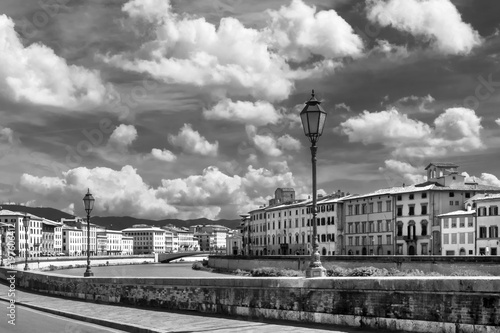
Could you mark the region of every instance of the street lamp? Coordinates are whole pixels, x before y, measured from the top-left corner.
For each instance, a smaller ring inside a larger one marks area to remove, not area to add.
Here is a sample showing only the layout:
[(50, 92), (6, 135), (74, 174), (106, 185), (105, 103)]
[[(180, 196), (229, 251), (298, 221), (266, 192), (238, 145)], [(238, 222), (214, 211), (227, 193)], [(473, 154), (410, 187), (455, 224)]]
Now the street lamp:
[(25, 229), (25, 264), (24, 271), (25, 271), (29, 270), (28, 261), (28, 229), (30, 221), (30, 217), (29, 217), (26, 212), (23, 218), (23, 225)]
[(312, 195), (313, 199), (312, 208), (312, 222), (313, 226), (312, 249), (311, 261), (309, 266), (306, 270), (306, 277), (322, 277), (326, 275), (326, 271), (321, 263), (317, 235), (317, 226), (316, 217), (317, 213), (316, 200), (317, 191), (316, 186), (316, 156), (317, 148), (316, 144), (322, 134), (327, 115), (320, 105), (320, 101), (316, 100), (314, 90), (312, 90), (312, 96), (303, 109), (300, 114), (302, 124), (305, 134), (311, 142), (312, 166)]
[(83, 277), (87, 277), (92, 276), (95, 274), (91, 271), (90, 262), (90, 214), (93, 209), (95, 200), (90, 192), (88, 188), (88, 192), (83, 199), (85, 208), (85, 210), (87, 213), (87, 267)]
[[(242, 219), (242, 224), (246, 229), (248, 237), (247, 240), (244, 245), (247, 249), (246, 254), (249, 255), (250, 255), (250, 224), (249, 222), (247, 226), (246, 223), (247, 220), (248, 222), (250, 215), (248, 214), (241, 214), (240, 216)], [(245, 239), (244, 235), (243, 238), (244, 239)]]

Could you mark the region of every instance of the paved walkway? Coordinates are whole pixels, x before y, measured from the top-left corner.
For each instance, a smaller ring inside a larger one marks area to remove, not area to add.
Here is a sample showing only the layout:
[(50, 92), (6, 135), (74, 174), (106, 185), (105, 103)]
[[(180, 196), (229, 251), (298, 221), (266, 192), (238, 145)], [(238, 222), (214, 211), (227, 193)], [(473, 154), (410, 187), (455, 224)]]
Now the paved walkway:
[[(290, 332), (302, 333), (325, 332), (350, 333), (355, 332), (359, 333), (378, 332), (374, 330), (314, 325), (303, 325), (286, 322), (263, 322), (229, 318), (189, 312), (171, 312), (122, 306), (102, 304), (71, 299), (48, 296), (41, 294), (28, 292), (16, 289), (15, 294), (16, 304), (67, 317), (130, 332), (145, 333), (167, 332), (174, 333), (206, 332), (229, 333), (242, 332), (251, 333), (267, 333)], [(9, 288), (7, 285), (0, 283), (0, 301), (8, 301), (7, 297)], [(7, 310), (1, 302), (0, 307), (2, 312)], [(1, 320), (5, 320), (6, 316), (1, 314)]]

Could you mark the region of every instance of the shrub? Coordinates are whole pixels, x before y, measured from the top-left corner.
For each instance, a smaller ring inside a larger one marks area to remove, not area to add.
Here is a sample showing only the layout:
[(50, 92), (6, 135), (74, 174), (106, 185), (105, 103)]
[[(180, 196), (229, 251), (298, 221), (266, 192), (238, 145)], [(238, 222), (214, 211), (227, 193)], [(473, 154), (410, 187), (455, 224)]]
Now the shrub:
[(250, 275), (254, 277), (281, 277), (279, 276), (288, 277), (295, 277), (300, 276), (303, 274), (297, 271), (285, 269), (280, 269), (272, 267), (263, 267), (261, 268), (253, 269), (250, 271)]
[(454, 272), (450, 275), (453, 276), (492, 276), (492, 274), (485, 272), (478, 271), (474, 270), (460, 270), (455, 272)]
[(201, 270), (203, 268), (203, 264), (199, 262), (194, 262), (192, 266), (192, 269), (195, 270)]

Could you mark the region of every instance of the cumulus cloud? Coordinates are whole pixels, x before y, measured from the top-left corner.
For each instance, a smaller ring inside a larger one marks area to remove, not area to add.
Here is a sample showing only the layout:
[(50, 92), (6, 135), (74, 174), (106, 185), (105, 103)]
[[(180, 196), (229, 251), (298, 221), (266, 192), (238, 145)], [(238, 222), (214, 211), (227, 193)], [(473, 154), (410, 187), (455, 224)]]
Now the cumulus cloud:
[(415, 158), (433, 156), (445, 155), (449, 153), (462, 153), (484, 148), (481, 138), (481, 118), (477, 116), (473, 110), (459, 107), (447, 109), (434, 120), (433, 127), (421, 121), (410, 119), (407, 114), (402, 114), (395, 109), (371, 113), (366, 111), (341, 123), (337, 130), (348, 136), (351, 142), (361, 142), (365, 144), (380, 144), (393, 149), (394, 156)]
[(427, 180), (424, 174), (424, 168), (420, 166), (419, 167), (415, 167), (408, 163), (391, 159), (384, 162), (384, 167), (380, 167), (379, 170), (383, 175), (385, 179), (388, 183), (388, 187), (399, 186), (403, 183), (408, 185), (421, 183)]
[(352, 111), (351, 110), (350, 106), (349, 106), (344, 103), (339, 103), (334, 106), (336, 110), (344, 110), (348, 112)]
[(495, 123), (500, 126), (500, 118), (499, 118), (495, 120)]
[(153, 148), (151, 152), (152, 157), (158, 160), (166, 162), (172, 162), (176, 160), (178, 158), (169, 150), (165, 149), (161, 150), (156, 148)]
[(0, 15), (0, 42), (2, 46), (0, 53), (0, 90), (8, 97), (16, 101), (25, 101), (36, 104), (70, 108), (84, 108), (102, 103), (107, 99), (108, 93), (107, 89), (101, 80), (98, 72), (79, 66), (67, 64), (66, 60), (56, 55), (53, 50), (41, 44), (32, 44), (26, 47), (22, 43), (14, 29), (14, 22), (5, 15)]
[(257, 126), (261, 126), (269, 124), (276, 124), (282, 117), (279, 111), (271, 104), (265, 101), (250, 102), (248, 101), (238, 101), (234, 102), (229, 99), (223, 99), (210, 109), (204, 109), (203, 114), (206, 119), (219, 120), (226, 120), (244, 124), (249, 124)]
[(169, 135), (168, 140), (172, 145), (179, 147), (184, 151), (191, 154), (197, 154), (205, 156), (216, 156), (218, 151), (218, 142), (211, 143), (202, 136), (197, 131), (193, 130), (191, 124), (184, 124), (177, 135)]
[(275, 157), (283, 155), (283, 150), (298, 151), (301, 147), (300, 141), (294, 138), (287, 134), (277, 138), (273, 135), (267, 132), (260, 134), (255, 126), (247, 125), (246, 129), (248, 137), (255, 147), (265, 155)]
[(229, 175), (212, 166), (205, 168), (201, 174), (175, 179), (163, 179), (158, 187), (152, 187), (146, 183), (133, 167), (128, 165), (119, 170), (101, 167), (91, 169), (83, 167), (74, 168), (56, 177), (39, 177), (28, 174), (23, 174), (20, 181), (20, 186), (44, 197), (57, 199), (62, 207), (66, 207), (67, 211), (74, 210), (73, 202), (80, 202), (88, 187), (96, 199), (94, 213), (99, 215), (132, 216), (143, 218), (160, 219), (168, 217), (186, 219), (205, 217), (213, 219), (220, 218), (231, 218), (238, 212), (246, 212), (267, 201), (261, 194), (272, 193), (277, 186), (293, 187), (295, 183), (286, 163), (280, 163), (269, 169), (248, 167), (243, 175)]
[(270, 23), (266, 31), (269, 35), (270, 43), (273, 48), (281, 55), (296, 62), (302, 62), (309, 59), (314, 55), (322, 56), (327, 59), (332, 59), (349, 56), (360, 56), (363, 51), (363, 43), (360, 37), (355, 34), (351, 26), (333, 10), (323, 11), (317, 12), (315, 6), (309, 6), (300, 0), (293, 0), (289, 6), (283, 6), (277, 11), (269, 10), (270, 19)]
[(500, 187), (500, 180), (495, 175), (487, 173), (482, 173), (479, 177), (472, 175), (473, 176), (470, 175), (466, 172), (462, 172), (461, 175), (465, 176), (465, 182), (476, 183), (486, 185), (496, 186)]
[[(149, 74), (168, 83), (186, 84), (205, 87), (209, 87), (212, 93), (216, 92), (217, 98), (221, 96), (246, 96), (250, 95), (259, 100), (278, 101), (288, 98), (294, 87), (294, 80), (324, 75), (338, 67), (341, 57), (361, 55), (363, 46), (361, 39), (353, 33), (352, 28), (333, 10), (317, 12), (316, 8), (305, 5), (301, 0), (295, 0), (288, 6), (284, 6), (278, 11), (268, 11), (269, 19), (268, 26), (258, 29), (246, 27), (237, 19), (230, 17), (222, 18), (218, 24), (209, 23), (203, 18), (173, 12), (170, 2), (165, 0), (131, 0), (121, 8), (134, 21), (147, 22), (153, 35), (138, 51), (133, 52), (101, 56), (104, 61), (124, 69)], [(303, 66), (296, 66), (297, 61), (303, 62)], [(304, 62), (315, 56), (314, 61)], [(294, 62), (293, 69), (288, 62)]]
[(108, 143), (111, 145), (120, 149), (125, 149), (131, 145), (133, 141), (135, 141), (137, 137), (137, 130), (133, 125), (129, 125), (121, 124), (115, 128), (110, 137)]
[(460, 14), (455, 6), (448, 0), (406, 0), (404, 1), (392, 0), (385, 1), (381, 0), (369, 0), (367, 8), (367, 16), (370, 21), (375, 22), (385, 27), (391, 26), (398, 30), (407, 32), (427, 42), (430, 42), (437, 51), (444, 54), (469, 54), (473, 48), (481, 44), (482, 40), (479, 34), (470, 24), (463, 22)]
[(16, 140), (14, 136), (14, 133), (12, 129), (0, 126), (0, 142), (2, 142), (10, 144), (14, 144)]

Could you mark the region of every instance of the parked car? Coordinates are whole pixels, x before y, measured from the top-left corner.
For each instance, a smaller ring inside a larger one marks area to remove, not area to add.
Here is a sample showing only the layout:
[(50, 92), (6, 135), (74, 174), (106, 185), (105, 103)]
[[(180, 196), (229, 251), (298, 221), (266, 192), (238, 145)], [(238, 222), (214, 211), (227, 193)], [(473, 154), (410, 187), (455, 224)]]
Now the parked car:
[(62, 252), (60, 252), (55, 255), (57, 256), (66, 256), (66, 253)]

